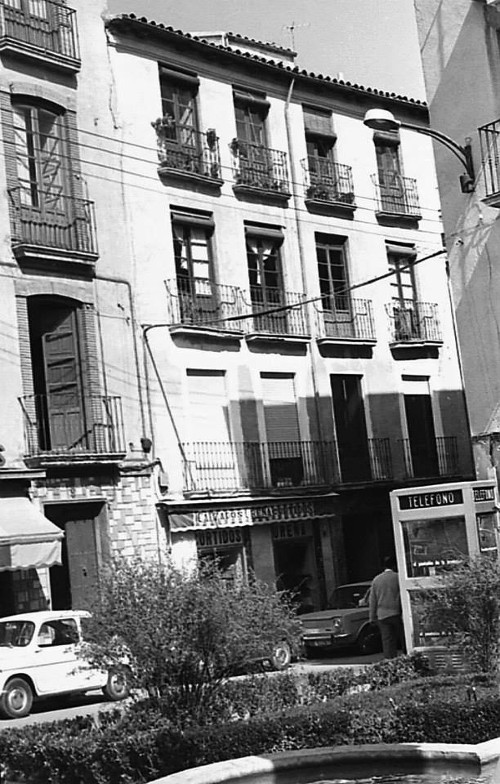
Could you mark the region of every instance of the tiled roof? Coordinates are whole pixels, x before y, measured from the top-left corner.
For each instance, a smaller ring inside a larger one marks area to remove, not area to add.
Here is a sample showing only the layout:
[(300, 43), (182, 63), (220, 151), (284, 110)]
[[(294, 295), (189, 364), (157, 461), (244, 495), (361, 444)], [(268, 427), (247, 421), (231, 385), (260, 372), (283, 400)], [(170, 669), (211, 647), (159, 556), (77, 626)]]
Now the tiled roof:
[[(274, 42), (264, 42), (236, 33), (229, 31), (220, 32), (221, 35), (225, 35), (233, 41), (241, 41), (243, 45), (249, 46), (253, 45), (266, 48), (278, 52), (282, 52), (289, 56), (296, 56), (297, 52), (288, 47), (284, 47)], [(195, 36), (198, 40), (203, 40), (204, 33), (196, 33)], [(215, 35), (219, 31), (215, 31), (211, 33), (207, 32), (206, 35)]]
[[(234, 56), (260, 63), (264, 66), (275, 68), (303, 78), (310, 79), (328, 85), (333, 85), (349, 91), (367, 94), (394, 101), (403, 102), (422, 109), (427, 108), (426, 103), (417, 99), (378, 89), (364, 86), (330, 76), (307, 71), (296, 66), (286, 65), (279, 60), (274, 61), (259, 55), (242, 51), (210, 42), (191, 34), (143, 17), (138, 17), (134, 14), (122, 14), (107, 19), (107, 27), (119, 29), (130, 29), (137, 32), (142, 29), (143, 33), (149, 31), (185, 39), (202, 46), (209, 47)], [(241, 40), (250, 43), (251, 39), (240, 36)]]

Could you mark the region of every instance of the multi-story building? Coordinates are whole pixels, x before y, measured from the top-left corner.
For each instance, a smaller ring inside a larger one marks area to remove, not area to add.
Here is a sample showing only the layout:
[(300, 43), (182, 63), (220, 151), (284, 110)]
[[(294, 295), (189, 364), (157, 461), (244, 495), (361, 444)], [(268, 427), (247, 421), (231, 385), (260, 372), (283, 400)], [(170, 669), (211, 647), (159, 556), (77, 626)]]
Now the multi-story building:
[[(56, 548), (59, 532), (64, 530), (63, 565), (13, 563), (11, 598), (16, 610), (29, 603), (38, 580), (41, 598), (56, 605), (85, 602), (110, 551), (164, 559), (169, 553), (178, 565), (215, 557), (230, 574), (243, 575), (252, 569), (258, 577), (301, 592), (303, 606), (321, 607), (334, 584), (372, 576), (393, 544), (388, 491), (405, 483), (424, 484), (472, 476), (468, 430), (447, 282), (431, 141), (413, 131), (371, 132), (363, 123), (364, 112), (375, 105), (421, 125), (427, 122), (427, 108), (417, 101), (297, 69), (292, 51), (228, 34), (192, 36), (129, 14), (102, 20), (103, 0), (74, 0), (74, 10), (54, 0), (19, 8), (19, 0), (0, 0), (4, 20), (17, 19), (0, 37), (4, 198), (1, 294), (7, 338), (0, 372), (5, 378), (0, 415), (6, 462), (0, 485), (21, 511), (29, 488), (31, 507), (45, 516), (46, 537)], [(7, 532), (6, 544), (14, 555), (14, 534)]]
[(499, 466), (500, 423), (500, 343), (498, 333), (500, 314), (500, 276), (496, 261), (500, 252), (498, 213), (500, 206), (500, 88), (498, 77), (500, 62), (499, 34), (500, 28), (500, 3), (483, 0), (414, 0), (430, 114), (431, 126), (447, 135), (460, 146), (470, 143), (476, 179), (463, 194), (458, 179), (462, 171), (456, 157), (443, 145), (436, 143), (435, 152), (453, 296), (478, 478), (485, 478)]

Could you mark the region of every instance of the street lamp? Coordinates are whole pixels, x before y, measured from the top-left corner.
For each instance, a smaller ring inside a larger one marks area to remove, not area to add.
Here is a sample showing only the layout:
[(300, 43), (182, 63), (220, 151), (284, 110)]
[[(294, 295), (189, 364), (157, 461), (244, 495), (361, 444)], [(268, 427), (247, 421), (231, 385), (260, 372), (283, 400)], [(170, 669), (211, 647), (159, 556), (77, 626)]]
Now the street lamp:
[(464, 193), (472, 193), (475, 188), (475, 177), (471, 146), (471, 138), (466, 136), (464, 146), (460, 145), (452, 139), (439, 131), (427, 127), (399, 121), (394, 116), (390, 111), (382, 109), (371, 109), (366, 112), (363, 121), (365, 125), (375, 130), (384, 131), (395, 131), (401, 128), (411, 129), (423, 134), (430, 136), (440, 142), (450, 150), (460, 161), (466, 170), (466, 174), (460, 176), (461, 191)]

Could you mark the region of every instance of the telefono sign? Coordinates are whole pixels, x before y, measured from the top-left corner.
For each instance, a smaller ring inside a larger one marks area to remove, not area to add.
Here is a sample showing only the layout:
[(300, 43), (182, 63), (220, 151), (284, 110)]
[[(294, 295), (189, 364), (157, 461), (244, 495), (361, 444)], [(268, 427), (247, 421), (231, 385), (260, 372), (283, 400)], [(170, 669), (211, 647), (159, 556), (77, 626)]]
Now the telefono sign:
[(421, 493), (416, 493), (409, 495), (403, 495), (399, 496), (399, 505), (401, 510), (408, 510), (429, 508), (442, 507), (463, 504), (463, 493), (461, 489), (455, 489), (451, 490)]

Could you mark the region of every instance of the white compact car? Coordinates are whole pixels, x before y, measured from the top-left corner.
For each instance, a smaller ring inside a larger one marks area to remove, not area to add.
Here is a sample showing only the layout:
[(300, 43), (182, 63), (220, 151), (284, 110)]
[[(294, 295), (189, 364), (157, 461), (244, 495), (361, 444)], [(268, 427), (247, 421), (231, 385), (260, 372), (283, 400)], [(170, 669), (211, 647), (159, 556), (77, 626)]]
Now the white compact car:
[(41, 611), (0, 618), (0, 716), (18, 719), (29, 714), (34, 700), (68, 693), (83, 693), (100, 688), (109, 700), (121, 700), (128, 696), (130, 689), (130, 681), (126, 667), (107, 672), (91, 668), (78, 654), (82, 644), (82, 619), (90, 617), (86, 611)]

